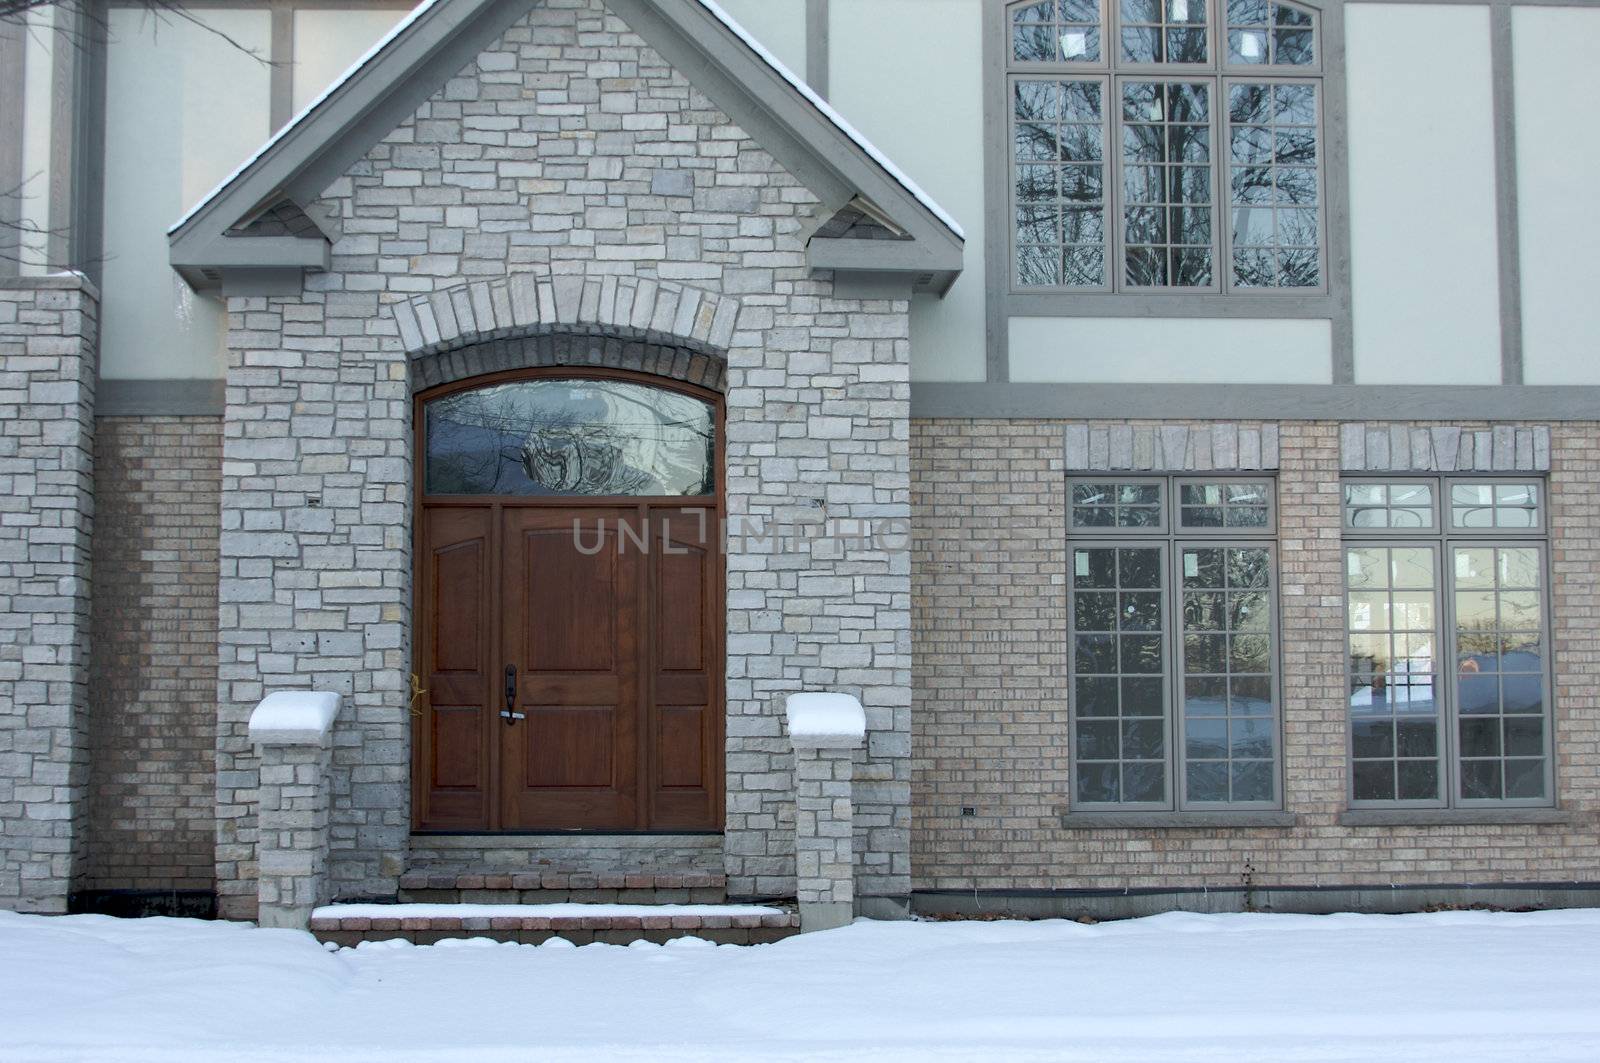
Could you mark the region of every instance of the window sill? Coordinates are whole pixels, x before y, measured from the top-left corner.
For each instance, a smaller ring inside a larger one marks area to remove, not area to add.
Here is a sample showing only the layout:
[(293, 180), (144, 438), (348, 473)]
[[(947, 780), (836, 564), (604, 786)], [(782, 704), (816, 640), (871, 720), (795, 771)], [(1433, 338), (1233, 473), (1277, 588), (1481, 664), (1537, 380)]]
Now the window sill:
[(1299, 819), (1294, 813), (1279, 811), (1239, 811), (1235, 812), (1070, 812), (1061, 816), (1060, 825), (1067, 830), (1118, 829), (1207, 829), (1230, 828), (1288, 828), (1296, 825)]
[(1569, 825), (1577, 822), (1576, 813), (1550, 808), (1506, 808), (1502, 809), (1352, 809), (1342, 812), (1338, 821), (1340, 826), (1361, 827), (1406, 826), (1530, 825), (1546, 824)]

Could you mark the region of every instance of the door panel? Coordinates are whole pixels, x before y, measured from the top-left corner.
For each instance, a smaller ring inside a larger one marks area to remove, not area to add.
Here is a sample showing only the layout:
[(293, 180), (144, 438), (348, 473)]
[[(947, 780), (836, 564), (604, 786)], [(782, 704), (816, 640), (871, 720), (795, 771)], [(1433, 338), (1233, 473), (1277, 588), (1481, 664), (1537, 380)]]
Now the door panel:
[(648, 706), (651, 747), (648, 813), (653, 827), (664, 829), (714, 829), (720, 825), (721, 759), (720, 699), (715, 685), (720, 672), (710, 665), (720, 658), (721, 633), (720, 610), (714, 623), (708, 603), (720, 600), (719, 557), (713, 537), (717, 522), (712, 511), (687, 510), (679, 506), (662, 506), (650, 510), (649, 601), (654, 651), (648, 664), (651, 691)]
[(638, 788), (640, 612), (641, 555), (625, 533), (639, 527), (634, 509), (507, 509), (503, 516), (504, 663), (517, 669), (513, 709), (526, 718), (502, 727), (502, 826), (506, 829), (637, 829), (641, 826)]
[(483, 829), (489, 826), (491, 747), (490, 676), (493, 654), (492, 507), (432, 509), (424, 513), (420, 585), (425, 624), (418, 670), (427, 693), (423, 727), (416, 728), (420, 762), (419, 822), (430, 829)]

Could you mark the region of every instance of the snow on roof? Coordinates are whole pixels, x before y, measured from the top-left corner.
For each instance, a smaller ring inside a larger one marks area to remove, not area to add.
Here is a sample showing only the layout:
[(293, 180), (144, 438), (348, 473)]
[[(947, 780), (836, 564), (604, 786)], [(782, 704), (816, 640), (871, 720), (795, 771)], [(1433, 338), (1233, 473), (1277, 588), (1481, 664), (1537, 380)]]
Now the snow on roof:
[[(937, 202), (771, 52), (762, 45), (714, 0), (695, 0), (721, 22), (760, 58), (782, 77), (925, 207), (960, 238), (965, 239), (964, 230)], [(325, 89), (314, 98), (257, 150), (224, 178), (167, 230), (169, 236), (185, 225), (245, 171), (317, 109), (335, 92), (429, 10), (447, 0), (423, 0)]]

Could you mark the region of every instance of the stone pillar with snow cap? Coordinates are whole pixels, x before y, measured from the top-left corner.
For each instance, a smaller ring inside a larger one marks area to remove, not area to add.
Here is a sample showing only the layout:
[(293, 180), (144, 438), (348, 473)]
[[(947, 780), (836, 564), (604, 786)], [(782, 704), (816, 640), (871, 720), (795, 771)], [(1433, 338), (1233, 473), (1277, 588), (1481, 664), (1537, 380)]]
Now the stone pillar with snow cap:
[(307, 691), (281, 691), (266, 696), (252, 713), (248, 733), (259, 754), (258, 922), (261, 926), (306, 929), (313, 909), (329, 900), (326, 869), (329, 847), (330, 772), (332, 727), (341, 705), (339, 694)]
[(788, 696), (786, 707), (789, 735), (794, 748), (794, 777), (796, 812), (797, 895), (803, 932), (830, 929), (848, 924), (854, 916), (854, 891), (853, 758), (865, 740), (865, 714), (859, 699), (844, 693), (801, 693)]

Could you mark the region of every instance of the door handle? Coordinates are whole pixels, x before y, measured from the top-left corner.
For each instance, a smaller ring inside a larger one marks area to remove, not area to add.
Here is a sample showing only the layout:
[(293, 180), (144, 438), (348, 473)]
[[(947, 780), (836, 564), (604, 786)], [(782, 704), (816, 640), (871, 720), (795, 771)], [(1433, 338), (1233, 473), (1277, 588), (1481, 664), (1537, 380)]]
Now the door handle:
[(505, 707), (499, 714), (508, 726), (526, 718), (525, 714), (515, 711), (515, 707), (518, 687), (517, 682), (517, 671), (515, 665), (507, 665), (505, 669), (505, 685), (504, 689)]

